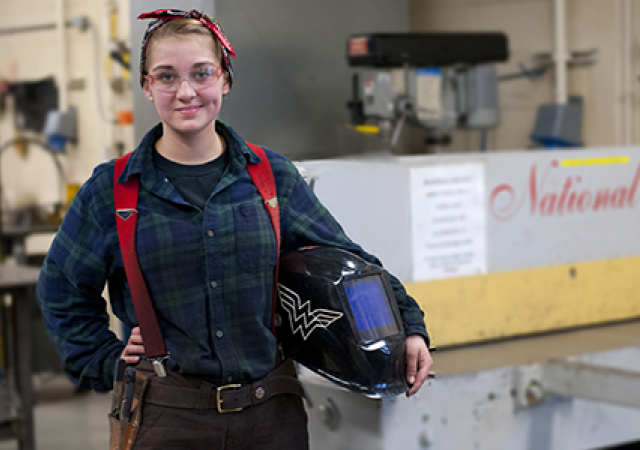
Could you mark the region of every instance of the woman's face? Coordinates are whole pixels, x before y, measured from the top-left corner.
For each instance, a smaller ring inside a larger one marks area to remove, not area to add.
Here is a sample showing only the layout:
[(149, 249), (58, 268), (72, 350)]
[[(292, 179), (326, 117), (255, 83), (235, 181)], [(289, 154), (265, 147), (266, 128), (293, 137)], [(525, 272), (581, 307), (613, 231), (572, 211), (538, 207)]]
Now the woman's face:
[(169, 37), (162, 38), (156, 42), (152, 41), (149, 50), (147, 71), (156, 81), (161, 75), (165, 79), (173, 75), (181, 79), (176, 92), (168, 92), (160, 87), (158, 81), (151, 83), (149, 79), (145, 81), (143, 88), (149, 99), (154, 102), (159, 115), (163, 123), (179, 135), (195, 134), (211, 125), (216, 118), (221, 108), (223, 96), (229, 91), (229, 85), (224, 75), (217, 78), (214, 83), (203, 88), (198, 86), (194, 87), (190, 81), (185, 78), (190, 71), (197, 73), (198, 68), (213, 65), (217, 70), (220, 66), (220, 62), (214, 51), (212, 43), (212, 38), (200, 35)]

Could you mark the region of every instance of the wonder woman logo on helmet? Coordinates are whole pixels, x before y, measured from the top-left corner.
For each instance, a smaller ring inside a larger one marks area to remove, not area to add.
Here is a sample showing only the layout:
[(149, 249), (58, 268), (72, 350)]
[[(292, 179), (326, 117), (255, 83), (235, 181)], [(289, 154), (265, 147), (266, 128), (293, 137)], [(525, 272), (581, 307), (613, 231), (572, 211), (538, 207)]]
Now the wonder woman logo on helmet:
[(278, 284), (278, 293), (281, 304), (287, 312), (289, 316), (292, 334), (299, 332), (305, 341), (313, 331), (318, 327), (326, 328), (344, 315), (343, 313), (326, 309), (318, 309), (311, 311), (310, 301), (306, 301), (303, 305), (301, 302), (300, 296), (292, 290), (281, 284)]

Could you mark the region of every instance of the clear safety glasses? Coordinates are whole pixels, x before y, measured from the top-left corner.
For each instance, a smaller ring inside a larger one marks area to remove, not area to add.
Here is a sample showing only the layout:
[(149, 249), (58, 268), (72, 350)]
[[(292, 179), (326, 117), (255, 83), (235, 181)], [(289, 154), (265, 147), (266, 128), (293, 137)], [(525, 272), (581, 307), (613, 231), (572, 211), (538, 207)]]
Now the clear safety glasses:
[(181, 76), (177, 71), (171, 70), (158, 70), (151, 74), (145, 75), (149, 82), (154, 88), (162, 92), (176, 92), (180, 87), (185, 79), (187, 80), (193, 89), (197, 91), (212, 86), (222, 76), (222, 67), (213, 65), (203, 65), (192, 68), (185, 76)]

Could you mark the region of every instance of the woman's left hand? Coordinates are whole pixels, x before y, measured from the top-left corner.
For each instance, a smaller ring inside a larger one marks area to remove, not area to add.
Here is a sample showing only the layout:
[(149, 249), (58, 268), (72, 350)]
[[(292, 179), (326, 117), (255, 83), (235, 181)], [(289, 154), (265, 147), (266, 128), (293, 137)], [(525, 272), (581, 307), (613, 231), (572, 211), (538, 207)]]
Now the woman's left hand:
[(421, 335), (411, 335), (406, 340), (407, 381), (411, 387), (406, 395), (409, 397), (417, 393), (427, 378), (430, 370), (433, 364), (433, 361), (424, 339)]

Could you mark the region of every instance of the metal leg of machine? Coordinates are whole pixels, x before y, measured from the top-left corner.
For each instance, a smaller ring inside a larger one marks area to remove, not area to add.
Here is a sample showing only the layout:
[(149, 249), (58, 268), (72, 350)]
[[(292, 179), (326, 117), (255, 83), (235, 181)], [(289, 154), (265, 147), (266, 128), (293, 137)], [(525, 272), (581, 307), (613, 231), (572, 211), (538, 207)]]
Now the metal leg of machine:
[(18, 439), (18, 450), (35, 450), (34, 424), (33, 411), (34, 397), (32, 385), (30, 318), (30, 311), (28, 299), (37, 281), (39, 271), (33, 268), (0, 266), (0, 296), (4, 299), (4, 294), (11, 294), (10, 307), (5, 308), (5, 316), (3, 331), (3, 341), (6, 345), (8, 356), (8, 363), (5, 376), (0, 382), (0, 395), (7, 401), (0, 402), (0, 439)]
[[(308, 409), (310, 426), (311, 447), (329, 450), (457, 450), (482, 449), (503, 450), (595, 450), (640, 440), (640, 345), (595, 352), (531, 364), (507, 365), (484, 369), (440, 374), (414, 397), (408, 399), (403, 396), (387, 400), (372, 400), (344, 390), (303, 371), (301, 377), (312, 404)], [(454, 363), (477, 358), (471, 351), (446, 350), (436, 356), (436, 366), (446, 370), (450, 364), (445, 358), (451, 356)], [(492, 347), (497, 352), (508, 351), (501, 343)], [(550, 339), (560, 346), (564, 341)]]
[(640, 371), (633, 371), (593, 364), (589, 364), (575, 361), (560, 360), (522, 369), (519, 378), (518, 397), (522, 406), (530, 406), (541, 402), (551, 395), (579, 398), (598, 402), (640, 409)]

